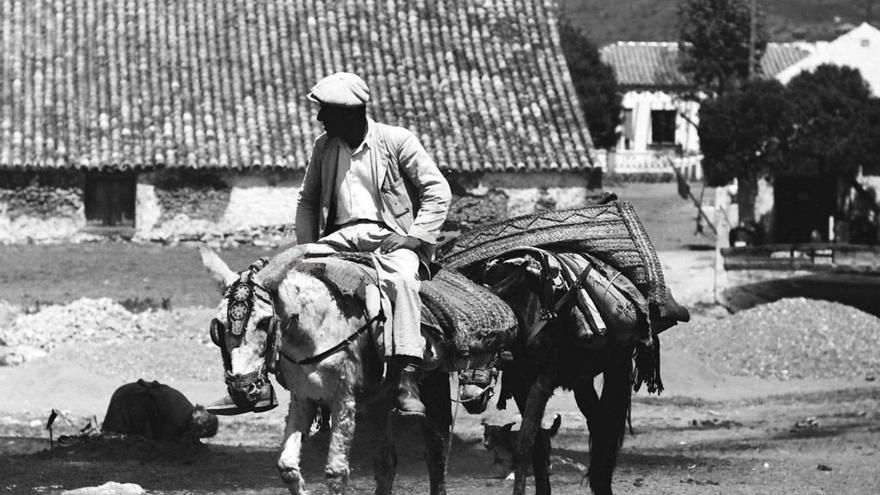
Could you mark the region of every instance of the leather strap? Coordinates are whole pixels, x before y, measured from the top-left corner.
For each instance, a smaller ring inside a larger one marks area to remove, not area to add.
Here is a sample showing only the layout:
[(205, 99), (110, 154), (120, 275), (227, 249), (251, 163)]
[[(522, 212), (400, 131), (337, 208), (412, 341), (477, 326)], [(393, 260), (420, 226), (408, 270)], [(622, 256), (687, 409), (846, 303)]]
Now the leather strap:
[(298, 360), (289, 355), (282, 347), (279, 353), (286, 359), (297, 365), (308, 365), (320, 362), (332, 355), (341, 351), (347, 348), (359, 338), (363, 333), (371, 328), (373, 324), (377, 322), (382, 323), (386, 322), (386, 317), (384, 313), (384, 309), (380, 307), (379, 313), (360, 327), (348, 337), (333, 347), (320, 353), (310, 357)]

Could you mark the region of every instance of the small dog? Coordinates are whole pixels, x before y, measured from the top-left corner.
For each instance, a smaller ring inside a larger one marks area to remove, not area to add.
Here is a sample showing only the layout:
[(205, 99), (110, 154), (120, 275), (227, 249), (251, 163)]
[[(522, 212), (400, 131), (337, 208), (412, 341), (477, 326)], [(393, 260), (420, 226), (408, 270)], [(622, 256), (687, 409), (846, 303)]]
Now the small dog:
[[(494, 453), (493, 466), (499, 466), (505, 470), (500, 476), (506, 479), (513, 479), (514, 463), (514, 453), (519, 437), (519, 430), (511, 430), (515, 423), (509, 423), (502, 426), (483, 423), (484, 430), (483, 435), (483, 446)], [(556, 435), (561, 425), (561, 415), (557, 414), (552, 424), (549, 429), (542, 429), (551, 439)], [(531, 475), (531, 466), (529, 466), (529, 471)]]

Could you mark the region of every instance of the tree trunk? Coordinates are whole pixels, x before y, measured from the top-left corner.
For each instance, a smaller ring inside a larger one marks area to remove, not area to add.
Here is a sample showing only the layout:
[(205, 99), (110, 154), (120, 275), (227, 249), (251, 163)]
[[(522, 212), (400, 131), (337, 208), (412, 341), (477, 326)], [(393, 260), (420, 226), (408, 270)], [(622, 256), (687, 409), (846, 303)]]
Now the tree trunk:
[(744, 175), (737, 178), (738, 182), (737, 198), (739, 215), (738, 222), (740, 226), (749, 221), (755, 222), (755, 202), (758, 191), (758, 182), (757, 177), (750, 175)]

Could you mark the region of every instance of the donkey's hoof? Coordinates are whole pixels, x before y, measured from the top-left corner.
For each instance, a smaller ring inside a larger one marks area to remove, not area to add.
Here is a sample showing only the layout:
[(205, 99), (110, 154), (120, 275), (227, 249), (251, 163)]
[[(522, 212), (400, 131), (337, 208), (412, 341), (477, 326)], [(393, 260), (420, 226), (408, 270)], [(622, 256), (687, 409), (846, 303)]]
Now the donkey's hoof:
[(279, 465), (278, 469), (280, 476), (292, 495), (308, 495), (304, 488), (305, 484), (304, 480), (299, 469), (295, 468), (290, 468)]
[(345, 493), (345, 491), (348, 480), (348, 475), (346, 471), (341, 473), (326, 473), (326, 482), (329, 493), (336, 495)]

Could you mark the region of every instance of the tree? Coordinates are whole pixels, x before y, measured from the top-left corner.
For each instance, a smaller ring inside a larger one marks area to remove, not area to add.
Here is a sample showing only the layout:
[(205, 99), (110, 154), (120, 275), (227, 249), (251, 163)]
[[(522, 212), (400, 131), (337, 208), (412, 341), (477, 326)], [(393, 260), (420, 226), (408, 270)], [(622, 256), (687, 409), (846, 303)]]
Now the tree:
[(596, 147), (605, 149), (614, 147), (618, 139), (618, 128), (621, 118), (621, 97), (613, 70), (610, 66), (602, 62), (596, 45), (589, 40), (581, 31), (564, 22), (560, 22), (560, 42), (570, 73), (584, 113), (591, 136)]
[(719, 95), (715, 100), (706, 100), (700, 107), (698, 132), (703, 153), (703, 169), (706, 183), (711, 186), (724, 186), (734, 179), (738, 181), (739, 222), (754, 221), (754, 206), (759, 178), (783, 167), (786, 161), (788, 143), (792, 130), (793, 106), (786, 93), (786, 88), (776, 80), (760, 80), (745, 83), (740, 89)]
[(870, 88), (857, 69), (831, 65), (821, 65), (812, 72), (804, 72), (793, 78), (788, 84), (789, 98), (795, 103), (794, 132), (791, 141), (792, 164), (801, 164), (806, 160), (815, 162), (821, 173), (838, 176), (845, 179), (854, 176), (860, 166), (871, 166), (877, 158), (876, 145), (876, 125), (875, 104), (876, 98), (872, 98)]
[[(750, 63), (750, 35), (751, 13), (749, 0), (680, 0), (678, 16), (680, 45), (683, 55), (681, 65), (681, 69), (692, 77), (694, 81), (701, 89), (720, 94), (735, 88), (748, 78)], [(752, 67), (758, 67), (758, 63), (766, 47), (767, 39), (763, 13), (758, 9), (756, 16), (753, 59), (751, 61)]]

